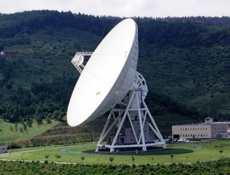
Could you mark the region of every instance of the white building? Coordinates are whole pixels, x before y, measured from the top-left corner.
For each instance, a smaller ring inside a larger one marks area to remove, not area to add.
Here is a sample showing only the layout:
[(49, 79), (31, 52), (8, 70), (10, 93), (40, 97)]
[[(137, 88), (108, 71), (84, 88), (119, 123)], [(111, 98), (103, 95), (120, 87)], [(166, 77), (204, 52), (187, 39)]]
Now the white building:
[(207, 118), (205, 118), (205, 122), (203, 123), (190, 124), (180, 125), (173, 125), (172, 128), (172, 138), (175, 139), (179, 139), (198, 138), (230, 138), (230, 122), (213, 122), (213, 118), (209, 117)]

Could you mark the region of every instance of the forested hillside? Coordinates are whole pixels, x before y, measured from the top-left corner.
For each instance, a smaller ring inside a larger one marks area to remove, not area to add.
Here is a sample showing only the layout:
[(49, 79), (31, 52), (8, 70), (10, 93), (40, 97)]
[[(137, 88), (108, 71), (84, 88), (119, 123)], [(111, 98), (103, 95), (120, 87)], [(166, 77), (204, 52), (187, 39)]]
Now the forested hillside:
[[(108, 31), (123, 19), (115, 17), (98, 17), (81, 14), (73, 14), (70, 12), (44, 11), (31, 11), (29, 12), (18, 13), (7, 15), (0, 15), (0, 51), (5, 52), (0, 58), (0, 117), (11, 122), (18, 122), (25, 121), (29, 123), (34, 119), (41, 123), (42, 119), (48, 120), (53, 119), (63, 120), (71, 93), (79, 75), (78, 73), (70, 62), (75, 53), (81, 51), (93, 51)], [(171, 18), (163, 19), (141, 18), (134, 18), (138, 25), (139, 29), (139, 54), (138, 71), (146, 78), (149, 88), (149, 93), (147, 98), (147, 102), (153, 115), (177, 114), (187, 116), (190, 118), (200, 120), (207, 116), (211, 116), (219, 120), (230, 120), (230, 52), (229, 48), (230, 40), (230, 36), (229, 17), (223, 18), (190, 18), (194, 20)]]

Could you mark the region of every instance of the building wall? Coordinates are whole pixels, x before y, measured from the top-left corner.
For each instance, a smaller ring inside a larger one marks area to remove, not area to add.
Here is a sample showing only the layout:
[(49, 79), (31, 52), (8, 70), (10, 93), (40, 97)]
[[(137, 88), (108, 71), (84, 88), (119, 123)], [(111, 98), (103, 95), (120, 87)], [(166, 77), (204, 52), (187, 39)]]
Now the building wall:
[(227, 124), (227, 132), (229, 132), (230, 134), (230, 124)]
[[(220, 137), (220, 133), (228, 133), (226, 132), (230, 130), (230, 125), (226, 123), (218, 123), (212, 124), (206, 124), (188, 125), (178, 125), (172, 126), (172, 136), (174, 139), (177, 138), (183, 139), (190, 138), (211, 138)], [(227, 137), (230, 137), (230, 136), (227, 135)]]
[(223, 134), (219, 134), (218, 137), (223, 138), (230, 138), (230, 133), (221, 133)]
[(211, 125), (211, 134), (213, 138), (216, 137), (218, 137), (219, 133), (226, 133), (227, 131), (228, 125), (226, 124), (213, 124), (215, 125)]
[[(125, 127), (121, 132), (122, 134), (118, 136), (118, 140), (117, 138), (119, 144), (135, 144), (136, 142), (136, 138), (135, 140), (134, 134), (131, 127)], [(150, 122), (146, 121), (143, 130), (144, 128), (144, 134), (146, 143), (150, 143), (154, 142), (154, 134), (151, 132), (149, 132), (149, 123)], [(139, 120), (132, 120), (132, 121), (137, 138), (139, 141), (140, 133), (141, 135), (140, 129)], [(108, 138), (109, 142), (108, 140), (109, 144), (112, 139), (113, 141), (114, 135)]]
[(193, 138), (211, 138), (211, 129), (210, 125), (175, 125), (177, 126), (172, 126), (172, 136), (174, 139), (179, 137), (175, 137), (177, 136), (178, 136), (178, 134), (180, 139)]

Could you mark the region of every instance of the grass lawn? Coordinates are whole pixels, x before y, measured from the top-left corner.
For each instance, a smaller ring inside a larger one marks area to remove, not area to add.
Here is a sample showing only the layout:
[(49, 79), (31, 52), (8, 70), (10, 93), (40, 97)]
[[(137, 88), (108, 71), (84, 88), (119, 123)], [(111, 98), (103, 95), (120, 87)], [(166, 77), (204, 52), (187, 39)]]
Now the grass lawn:
[[(19, 129), (24, 127), (20, 124), (18, 124), (17, 131), (15, 129), (15, 124), (11, 123), (5, 122), (2, 120), (0, 120), (0, 143), (5, 143), (18, 141), (22, 140), (31, 139), (35, 136), (55, 126), (59, 122), (52, 120), (53, 121), (49, 124), (47, 124), (44, 120), (42, 125), (38, 125), (35, 121), (33, 122), (32, 127), (27, 127), (28, 132), (23, 130), (21, 133)], [(12, 132), (10, 128), (11, 127), (13, 128)]]
[[(167, 144), (168, 150), (162, 151), (149, 152), (144, 154), (139, 153), (137, 154), (74, 154), (76, 155), (70, 154), (65, 154), (61, 153), (61, 148), (55, 148), (33, 152), (23, 153), (18, 153), (17, 155), (13, 155), (13, 154), (9, 157), (4, 156), (2, 158), (24, 160), (34, 160), (45, 161), (45, 155), (49, 155), (48, 161), (56, 161), (74, 163), (82, 163), (81, 157), (84, 156), (83, 163), (92, 164), (110, 164), (109, 158), (114, 157), (113, 164), (131, 164), (136, 163), (134, 164), (169, 163), (183, 163), (200, 161), (212, 159), (217, 159), (223, 157), (230, 157), (230, 140), (220, 140), (218, 141), (214, 141), (199, 143), (196, 145), (201, 145), (202, 148), (200, 150), (194, 151), (193, 144), (178, 144), (180, 145)], [(84, 146), (80, 146), (74, 145), (71, 150), (70, 147), (63, 147), (63, 149), (68, 149), (72, 152), (79, 152), (87, 150), (92, 150), (96, 148), (93, 144), (92, 147)], [(61, 158), (57, 160), (55, 156), (60, 154)], [(26, 150), (26, 148), (22, 149), (18, 149), (17, 151)], [(173, 160), (171, 157), (170, 154), (174, 154)], [(132, 156), (135, 158), (134, 163), (132, 160)], [(222, 153), (218, 152), (223, 149)], [(39, 147), (38, 149), (43, 147)]]

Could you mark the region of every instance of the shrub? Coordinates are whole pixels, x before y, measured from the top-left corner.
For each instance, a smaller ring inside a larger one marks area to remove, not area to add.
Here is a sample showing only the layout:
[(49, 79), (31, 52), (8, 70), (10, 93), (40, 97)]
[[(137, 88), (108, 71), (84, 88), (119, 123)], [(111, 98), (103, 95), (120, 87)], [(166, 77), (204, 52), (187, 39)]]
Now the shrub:
[(109, 159), (111, 163), (111, 165), (114, 159), (114, 157), (109, 157)]

